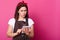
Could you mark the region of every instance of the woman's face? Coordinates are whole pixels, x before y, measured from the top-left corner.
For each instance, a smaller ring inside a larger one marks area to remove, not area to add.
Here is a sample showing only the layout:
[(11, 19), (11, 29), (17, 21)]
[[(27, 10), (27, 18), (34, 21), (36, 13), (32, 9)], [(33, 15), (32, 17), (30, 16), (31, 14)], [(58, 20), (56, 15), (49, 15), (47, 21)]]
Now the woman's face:
[(27, 11), (26, 7), (21, 7), (18, 12), (20, 14), (18, 15), (24, 18), (26, 15)]

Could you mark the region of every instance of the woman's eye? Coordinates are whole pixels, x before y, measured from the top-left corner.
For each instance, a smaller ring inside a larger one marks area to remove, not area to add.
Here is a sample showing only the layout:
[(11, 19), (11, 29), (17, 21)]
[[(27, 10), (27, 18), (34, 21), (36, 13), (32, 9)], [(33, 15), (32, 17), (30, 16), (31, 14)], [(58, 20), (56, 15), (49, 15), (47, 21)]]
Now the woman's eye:
[(21, 10), (21, 12), (26, 12), (28, 10)]
[(26, 11), (28, 10), (23, 10)]
[(23, 12), (23, 10), (20, 11)]

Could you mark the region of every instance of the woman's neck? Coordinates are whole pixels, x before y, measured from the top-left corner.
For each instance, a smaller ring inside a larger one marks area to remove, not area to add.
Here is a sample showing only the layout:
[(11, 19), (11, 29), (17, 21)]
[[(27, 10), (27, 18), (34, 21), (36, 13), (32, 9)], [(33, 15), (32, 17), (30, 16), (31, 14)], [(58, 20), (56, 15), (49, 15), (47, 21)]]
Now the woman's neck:
[(25, 19), (26, 18), (24, 18), (20, 16), (18, 19), (18, 21), (21, 21)]

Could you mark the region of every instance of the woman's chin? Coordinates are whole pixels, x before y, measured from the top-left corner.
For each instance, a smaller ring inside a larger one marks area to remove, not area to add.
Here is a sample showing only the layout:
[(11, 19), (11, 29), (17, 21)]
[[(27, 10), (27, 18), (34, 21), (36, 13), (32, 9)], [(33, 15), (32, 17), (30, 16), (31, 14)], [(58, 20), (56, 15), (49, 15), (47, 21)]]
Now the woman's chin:
[(24, 18), (25, 18), (25, 16), (21, 16)]

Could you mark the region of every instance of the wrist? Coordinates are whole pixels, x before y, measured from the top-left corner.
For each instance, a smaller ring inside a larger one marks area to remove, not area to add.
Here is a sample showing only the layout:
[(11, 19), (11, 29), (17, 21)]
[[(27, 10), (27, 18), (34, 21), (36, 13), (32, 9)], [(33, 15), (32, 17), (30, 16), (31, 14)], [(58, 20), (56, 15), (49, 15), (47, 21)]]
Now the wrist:
[(20, 33), (16, 32), (15, 35), (18, 35)]
[(29, 33), (26, 33), (26, 35), (29, 35)]

